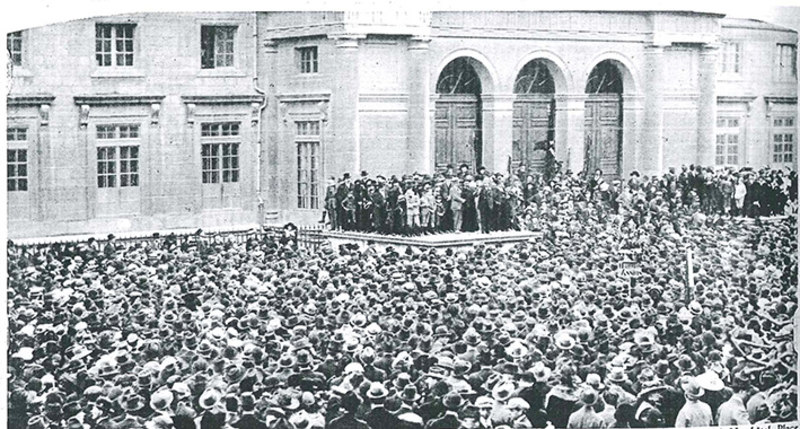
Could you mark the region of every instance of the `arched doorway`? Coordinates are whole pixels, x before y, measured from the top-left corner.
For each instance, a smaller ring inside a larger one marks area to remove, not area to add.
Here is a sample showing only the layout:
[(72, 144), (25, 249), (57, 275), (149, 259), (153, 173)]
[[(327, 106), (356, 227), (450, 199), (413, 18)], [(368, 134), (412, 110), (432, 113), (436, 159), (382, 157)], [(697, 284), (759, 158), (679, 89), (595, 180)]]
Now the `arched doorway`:
[(591, 72), (587, 81), (585, 90), (587, 97), (585, 104), (585, 158), (584, 170), (588, 174), (592, 174), (598, 168), (602, 170), (605, 176), (612, 177), (619, 176), (621, 172), (622, 142), (622, 107), (623, 77), (617, 64), (612, 60), (604, 60), (597, 64)]
[(435, 167), (437, 171), (445, 170), (450, 163), (457, 168), (462, 164), (468, 165), (473, 172), (481, 162), (482, 145), (481, 140), (481, 116), (480, 95), (482, 90), (480, 78), (467, 57), (459, 57), (447, 64), (439, 75), (436, 87), (437, 95), (434, 126), (435, 130)]
[(544, 60), (538, 59), (529, 62), (520, 70), (514, 84), (515, 101), (513, 106), (512, 171), (519, 171), (523, 166), (526, 172), (532, 172), (543, 173), (545, 165), (545, 157), (549, 146), (548, 142), (555, 142), (555, 85), (552, 74)]

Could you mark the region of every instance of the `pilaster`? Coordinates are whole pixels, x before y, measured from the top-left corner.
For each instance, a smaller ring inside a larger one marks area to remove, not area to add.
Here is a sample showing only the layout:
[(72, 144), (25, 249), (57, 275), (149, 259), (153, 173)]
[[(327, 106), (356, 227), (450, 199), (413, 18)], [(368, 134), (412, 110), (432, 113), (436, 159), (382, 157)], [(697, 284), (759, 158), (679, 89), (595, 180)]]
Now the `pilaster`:
[(335, 67), (329, 72), (333, 75), (334, 89), (331, 96), (331, 121), (330, 128), (332, 129), (331, 150), (326, 150), (325, 169), (327, 175), (340, 176), (343, 172), (357, 173), (362, 169), (360, 144), (358, 111), (359, 73), (358, 69), (359, 59), (359, 40), (365, 38), (365, 35), (347, 34), (329, 35), (335, 42)]
[(697, 106), (698, 117), (697, 150), (696, 162), (701, 165), (713, 165), (715, 161), (715, 130), (717, 111), (716, 89), (717, 73), (717, 57), (719, 50), (719, 46), (710, 44), (701, 48), (699, 62), (699, 87), (700, 93)]
[(408, 72), (409, 80), (407, 146), (407, 162), (406, 171), (432, 172), (431, 168), (432, 162), (432, 148), (430, 134), (431, 123), (430, 108), (430, 75), (428, 67), (428, 52), (430, 39), (422, 37), (412, 37), (408, 42)]
[(663, 153), (664, 149), (663, 128), (663, 94), (665, 86), (663, 82), (664, 56), (664, 47), (660, 45), (652, 45), (645, 48), (645, 62), (644, 101), (643, 138), (640, 143), (639, 164), (642, 174), (649, 175), (660, 175), (663, 168)]
[(482, 163), (489, 171), (507, 173), (510, 158), (512, 155), (513, 127), (513, 102), (515, 98), (514, 94), (508, 93), (495, 93), (481, 95), (482, 111)]
[(584, 94), (557, 94), (556, 99), (556, 159), (564, 163), (563, 169), (575, 172), (583, 170), (585, 153), (584, 148), (585, 143), (584, 128), (585, 102), (588, 97)]

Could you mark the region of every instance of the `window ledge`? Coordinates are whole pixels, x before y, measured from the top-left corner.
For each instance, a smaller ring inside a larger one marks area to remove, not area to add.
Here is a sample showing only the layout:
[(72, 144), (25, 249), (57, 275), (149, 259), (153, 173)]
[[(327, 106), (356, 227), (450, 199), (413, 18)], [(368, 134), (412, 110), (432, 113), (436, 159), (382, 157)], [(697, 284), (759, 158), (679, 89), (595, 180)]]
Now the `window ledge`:
[(20, 66), (14, 66), (12, 69), (12, 77), (32, 77), (33, 73), (28, 69), (24, 67)]
[(141, 78), (146, 77), (144, 73), (141, 69), (135, 68), (124, 68), (120, 67), (118, 68), (112, 67), (110, 68), (96, 68), (94, 72), (90, 76), (93, 78)]
[(215, 68), (213, 69), (201, 69), (197, 74), (198, 77), (209, 77), (213, 78), (234, 77), (246, 77), (247, 75), (245, 72), (237, 68)]

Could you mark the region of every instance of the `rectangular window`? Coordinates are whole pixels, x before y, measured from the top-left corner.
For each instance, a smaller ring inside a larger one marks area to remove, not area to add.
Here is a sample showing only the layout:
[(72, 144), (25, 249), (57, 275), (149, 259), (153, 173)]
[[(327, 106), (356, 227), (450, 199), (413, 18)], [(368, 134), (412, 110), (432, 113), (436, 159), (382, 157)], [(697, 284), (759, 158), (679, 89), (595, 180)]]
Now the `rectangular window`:
[(299, 55), (299, 59), (300, 73), (306, 74), (307, 73), (318, 73), (318, 51), (316, 45), (311, 47), (306, 47), (298, 48)]
[(240, 128), (240, 124), (236, 122), (224, 122), (222, 123), (202, 123), (201, 128), (201, 137), (203, 141), (201, 147), (202, 177), (202, 183), (206, 184), (223, 183), (239, 183), (239, 142), (230, 140), (238, 140)]
[(776, 164), (794, 164), (795, 138), (794, 117), (777, 117), (773, 118), (772, 141), (772, 161)]
[(722, 73), (729, 73), (738, 74), (740, 71), (742, 44), (738, 42), (723, 42), (722, 61)]
[(297, 165), (297, 190), (298, 208), (305, 209), (317, 209), (320, 207), (319, 202), (319, 190), (320, 174), (319, 167), (320, 161), (319, 157), (320, 145), (320, 121), (301, 121), (296, 123)]
[(7, 142), (18, 141), (27, 141), (27, 129), (23, 127), (7, 127)]
[(239, 122), (225, 122), (223, 123), (203, 123), (201, 127), (201, 137), (218, 137), (239, 136)]
[(96, 60), (99, 67), (130, 67), (134, 65), (134, 32), (135, 24), (96, 24)]
[[(28, 191), (27, 161), (27, 149), (17, 148), (9, 148), (7, 151), (7, 191)], [(7, 142), (17, 145), (22, 144), (27, 144), (27, 128), (23, 127), (7, 127)]]
[(138, 186), (138, 156), (139, 146), (120, 146), (120, 187), (134, 187)]
[(22, 66), (22, 34), (21, 30), (16, 32), (8, 33), (7, 36), (7, 46), (9, 58), (12, 65), (18, 66)]
[(790, 44), (778, 44), (777, 57), (777, 66), (778, 78), (782, 80), (790, 80), (796, 78), (797, 74), (797, 68), (796, 55), (797, 57), (796, 45)]
[(111, 188), (116, 187), (116, 146), (109, 146), (107, 147), (97, 147), (97, 180), (98, 188)]
[(716, 165), (738, 165), (740, 122), (739, 118), (721, 117), (717, 119), (715, 161)]
[(237, 26), (201, 26), (201, 68), (205, 69), (209, 69), (234, 66), (235, 44), (235, 38), (237, 30)]
[(139, 187), (139, 143), (140, 129), (138, 124), (98, 124), (96, 128), (97, 150), (97, 188), (134, 187)]
[(139, 125), (135, 124), (116, 124), (112, 125), (97, 125), (97, 139), (103, 140), (118, 139), (137, 139), (139, 136)]
[(7, 152), (7, 189), (9, 192), (16, 191), (28, 191), (27, 165), (27, 149), (9, 149)]

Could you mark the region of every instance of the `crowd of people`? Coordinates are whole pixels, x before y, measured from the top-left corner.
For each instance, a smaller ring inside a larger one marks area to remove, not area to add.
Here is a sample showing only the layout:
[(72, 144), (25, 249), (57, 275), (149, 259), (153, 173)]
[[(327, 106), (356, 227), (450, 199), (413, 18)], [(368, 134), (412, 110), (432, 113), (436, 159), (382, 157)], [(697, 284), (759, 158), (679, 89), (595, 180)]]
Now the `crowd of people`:
[(461, 165), (457, 171), (450, 164), (445, 171), (432, 175), (413, 174), (387, 179), (381, 175), (371, 178), (366, 170), (354, 181), (347, 172), (338, 180), (330, 178), (327, 185), (323, 218), (331, 229), (401, 235), (413, 235), (447, 232), (486, 232), (525, 228), (525, 219), (540, 218), (537, 214), (542, 204), (557, 199), (581, 205), (588, 204), (605, 214), (622, 214), (624, 219), (640, 223), (651, 215), (683, 215), (687, 212), (750, 217), (781, 215), (797, 209), (797, 177), (794, 171), (764, 168), (760, 170), (682, 166), (679, 174), (671, 167), (663, 176), (643, 176), (635, 170), (626, 178), (607, 181), (600, 169), (589, 175), (556, 171), (554, 179), (545, 181), (541, 175), (527, 172), (523, 165), (513, 174), (491, 173), (481, 166), (474, 174), (467, 165)]
[[(716, 204), (689, 191), (691, 214), (675, 209), (663, 216), (653, 209), (631, 216), (624, 198), (610, 198), (616, 185), (655, 197), (671, 184), (635, 177), (605, 185), (601, 174), (587, 180), (562, 176), (538, 187), (524, 220), (543, 233), (537, 239), (511, 246), (475, 246), (451, 250), (327, 244), (313, 251), (292, 241), (256, 235), (245, 242), (167, 237), (141, 241), (95, 241), (34, 246), (9, 245), (8, 262), (8, 426), (16, 428), (294, 428), (606, 428), (720, 426), (797, 420), (797, 215), (758, 219), (731, 217), (714, 212)], [(693, 249), (692, 280), (687, 277), (686, 248)], [(751, 196), (754, 216), (766, 208)], [(664, 200), (684, 194), (679, 184)], [(707, 182), (699, 195), (712, 195)], [(756, 172), (759, 181), (774, 173)]]

